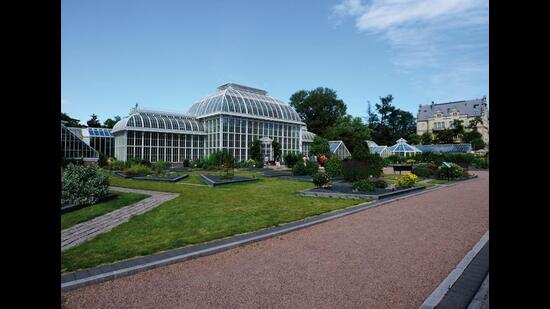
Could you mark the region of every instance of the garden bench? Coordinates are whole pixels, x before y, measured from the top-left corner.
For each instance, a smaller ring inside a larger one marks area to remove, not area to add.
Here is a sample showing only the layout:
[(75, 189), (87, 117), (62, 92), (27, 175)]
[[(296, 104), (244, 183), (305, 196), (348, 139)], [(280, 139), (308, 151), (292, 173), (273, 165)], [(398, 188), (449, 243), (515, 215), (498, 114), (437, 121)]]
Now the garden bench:
[(412, 168), (413, 168), (412, 164), (408, 165), (409, 164), (404, 165), (400, 164), (402, 165), (392, 165), (392, 167), (394, 171), (394, 174), (397, 170), (401, 174), (402, 171), (408, 171), (412, 172)]

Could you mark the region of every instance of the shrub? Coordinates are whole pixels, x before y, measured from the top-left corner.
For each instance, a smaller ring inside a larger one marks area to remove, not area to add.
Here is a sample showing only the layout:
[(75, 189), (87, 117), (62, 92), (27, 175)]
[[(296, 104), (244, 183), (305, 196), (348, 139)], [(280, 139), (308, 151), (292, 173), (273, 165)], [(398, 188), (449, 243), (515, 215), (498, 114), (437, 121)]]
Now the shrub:
[(125, 163), (124, 161), (116, 160), (112, 162), (110, 167), (111, 167), (112, 170), (123, 170), (125, 167)]
[(183, 162), (183, 166), (186, 167), (190, 167), (190, 163), (189, 159), (185, 159)]
[(127, 175), (132, 177), (139, 176), (144, 176), (150, 173), (150, 169), (148, 166), (139, 163), (135, 164), (134, 164), (130, 167), (124, 168), (123, 173)]
[(134, 165), (139, 164), (144, 165), (151, 168), (152, 164), (150, 161), (142, 159), (136, 159), (132, 158), (128, 160), (127, 159), (125, 167), (131, 167)]
[(369, 176), (368, 170), (366, 162), (361, 162), (353, 160), (343, 160), (343, 166), (342, 173), (345, 180), (349, 182), (353, 182), (364, 179), (367, 179)]
[(204, 161), (203, 159), (199, 159), (194, 161), (190, 164), (192, 166), (190, 167), (197, 168), (203, 168), (204, 166)]
[(109, 181), (107, 176), (103, 174), (98, 166), (94, 164), (89, 166), (69, 164), (64, 170), (61, 181), (62, 185), (62, 192), (61, 203), (67, 204), (67, 203), (79, 205), (90, 205), (95, 203), (109, 192)]
[(313, 183), (318, 187), (325, 187), (330, 181), (330, 177), (325, 173), (315, 173), (312, 175)]
[(301, 163), (296, 163), (292, 168), (292, 174), (296, 176), (302, 176), (306, 175), (306, 169), (305, 165)]
[(363, 180), (359, 180), (353, 183), (353, 188), (355, 191), (364, 192), (371, 192), (375, 190), (375, 185), (373, 181), (369, 179), (361, 179)]
[(319, 164), (316, 162), (311, 161), (307, 161), (306, 164), (305, 168), (307, 176), (308, 175), (312, 175), (318, 172)]
[(416, 175), (422, 177), (429, 177), (437, 175), (438, 166), (436, 164), (430, 163), (418, 163), (413, 166), (413, 168), (412, 172)]
[(388, 183), (382, 178), (376, 178), (372, 180), (376, 188), (382, 188), (382, 189), (387, 187), (388, 185)]
[(166, 161), (158, 161), (153, 164), (153, 169), (155, 173), (155, 174), (159, 175), (164, 174), (165, 170), (170, 166), (170, 163)]
[(488, 169), (489, 167), (489, 157), (487, 156), (485, 157), (476, 157), (472, 163), (473, 166), (477, 168), (484, 169)]
[(302, 155), (298, 153), (287, 153), (283, 158), (285, 163), (287, 167), (291, 168), (298, 162), (302, 161)]
[(304, 164), (300, 163), (294, 165), (292, 169), (292, 171), (293, 175), (297, 176), (312, 175), (318, 171), (318, 164), (315, 162), (310, 161), (306, 161), (306, 165), (304, 167)]
[(397, 177), (397, 187), (402, 188), (408, 188), (413, 187), (416, 182), (418, 178), (415, 174), (411, 173), (406, 173), (408, 174), (401, 175)]
[(325, 172), (332, 178), (337, 177), (342, 175), (343, 165), (342, 161), (338, 158), (337, 157), (333, 157), (326, 162), (324, 168), (325, 166)]
[(254, 163), (253, 167), (258, 168), (263, 168), (264, 166), (264, 162), (260, 160), (261, 161), (254, 161)]
[(367, 144), (365, 143), (361, 143), (354, 148), (352, 155), (352, 159), (356, 161), (366, 161), (368, 160), (370, 156), (370, 152)]
[(458, 165), (454, 163), (450, 163), (450, 166), (448, 167), (444, 165), (441, 165), (438, 169), (438, 177), (442, 179), (451, 178), (451, 179), (458, 178), (462, 177), (464, 173), (464, 169)]

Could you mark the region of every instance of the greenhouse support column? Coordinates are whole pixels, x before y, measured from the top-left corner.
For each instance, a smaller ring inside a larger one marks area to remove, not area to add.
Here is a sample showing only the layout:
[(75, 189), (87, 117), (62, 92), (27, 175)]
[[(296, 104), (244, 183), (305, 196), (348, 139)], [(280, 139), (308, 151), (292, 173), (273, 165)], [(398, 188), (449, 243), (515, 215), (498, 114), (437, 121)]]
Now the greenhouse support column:
[[(245, 131), (245, 147), (243, 148), (247, 149), (245, 151), (245, 160), (248, 161), (248, 155), (249, 149), (248, 138), (249, 134), (248, 127), (249, 120), (247, 119), (246, 118)], [(242, 145), (241, 146), (242, 148)]]

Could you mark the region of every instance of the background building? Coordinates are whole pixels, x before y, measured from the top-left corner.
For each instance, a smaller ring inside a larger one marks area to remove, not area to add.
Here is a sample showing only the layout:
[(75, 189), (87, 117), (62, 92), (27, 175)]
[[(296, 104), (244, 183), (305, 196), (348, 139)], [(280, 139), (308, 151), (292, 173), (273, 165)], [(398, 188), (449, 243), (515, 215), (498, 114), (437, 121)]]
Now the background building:
[(81, 137), (74, 133), (68, 128), (64, 124), (62, 120), (61, 125), (61, 159), (82, 160), (86, 163), (97, 162), (99, 158), (99, 152), (86, 143)]
[(462, 120), (465, 127), (476, 117), (481, 117), (483, 123), (476, 126), (484, 141), (488, 146), (489, 140), (489, 125), (488, 110), (486, 101), (486, 97), (479, 99), (442, 103), (423, 105), (419, 106), (417, 118), (417, 134), (421, 135), (426, 132), (432, 132), (439, 130), (451, 128), (452, 121), (456, 119)]

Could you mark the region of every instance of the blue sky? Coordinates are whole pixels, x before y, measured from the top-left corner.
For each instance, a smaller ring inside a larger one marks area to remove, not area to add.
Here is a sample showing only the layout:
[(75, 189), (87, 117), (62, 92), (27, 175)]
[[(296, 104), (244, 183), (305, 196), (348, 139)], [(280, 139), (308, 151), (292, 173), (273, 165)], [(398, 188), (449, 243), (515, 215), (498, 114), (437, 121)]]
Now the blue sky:
[(382, 95), (393, 94), (395, 105), (416, 115), (419, 104), (488, 97), (488, 0), (334, 0), (300, 1), (288, 0), (272, 1), (246, 0), (192, 1), (62, 0), (62, 69), (61, 110), (84, 122), (95, 112), (101, 121), (116, 115), (125, 116), (136, 102), (144, 108), (184, 112), (197, 100), (215, 91), (217, 86), (227, 82), (235, 82), (267, 90), (270, 95), (286, 102), (294, 91), (322, 86), (335, 89), (348, 106), (348, 113), (357, 116), (366, 116), (367, 102), (377, 103)]

